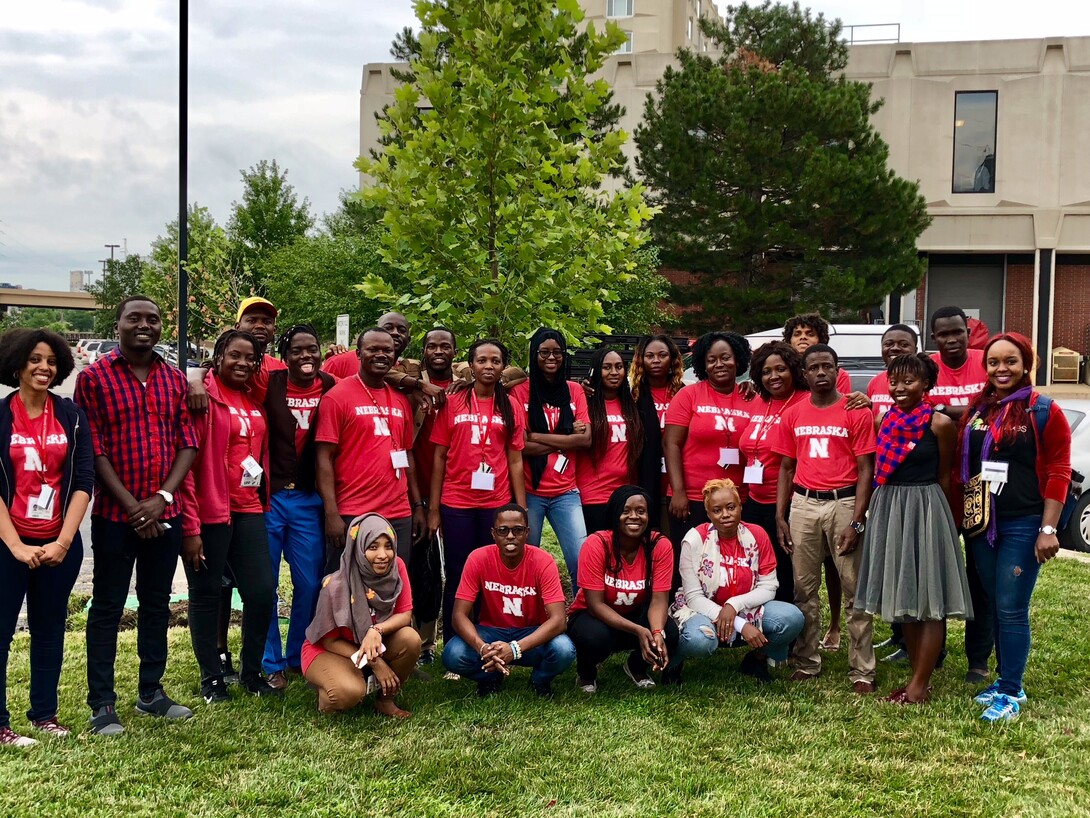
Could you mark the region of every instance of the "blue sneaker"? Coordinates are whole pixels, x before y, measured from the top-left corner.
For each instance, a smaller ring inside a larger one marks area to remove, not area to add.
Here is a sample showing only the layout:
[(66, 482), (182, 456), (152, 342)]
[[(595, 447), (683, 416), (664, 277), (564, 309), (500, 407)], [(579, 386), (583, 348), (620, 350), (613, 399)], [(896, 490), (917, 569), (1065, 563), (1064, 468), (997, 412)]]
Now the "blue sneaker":
[[(998, 680), (990, 685), (974, 697), (974, 702), (979, 705), (985, 707), (989, 707), (994, 701), (999, 694), (999, 689), (1000, 681)], [(1017, 695), (1008, 697), (1015, 701), (1020, 705), (1026, 703), (1028, 699), (1024, 689), (1020, 689)]]
[(1003, 721), (1007, 722), (1012, 721), (1018, 717), (1020, 709), (1019, 703), (1013, 698), (1004, 694), (996, 694), (996, 695), (990, 706), (985, 710), (981, 717), (982, 720), (991, 723)]

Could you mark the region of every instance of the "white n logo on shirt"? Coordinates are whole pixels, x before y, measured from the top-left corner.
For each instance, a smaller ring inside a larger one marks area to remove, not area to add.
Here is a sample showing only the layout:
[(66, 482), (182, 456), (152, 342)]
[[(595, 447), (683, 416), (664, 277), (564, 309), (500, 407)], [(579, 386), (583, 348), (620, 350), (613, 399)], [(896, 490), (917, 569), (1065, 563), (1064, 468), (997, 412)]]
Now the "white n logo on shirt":
[(623, 424), (619, 425), (611, 425), (611, 443), (622, 443), (627, 442), (627, 424)]
[(311, 413), (311, 409), (290, 409), (291, 413), (294, 417), (299, 428), (304, 431), (309, 430), (309, 422)]
[(480, 445), (482, 442), (482, 431), (480, 427), (476, 423), (475, 422), (472, 427), (472, 445)]
[(25, 460), (24, 471), (44, 471), (44, 467), (41, 459), (36, 447), (30, 446), (24, 447)]
[(252, 436), (252, 424), (250, 418), (240, 414), (238, 417), (240, 424), (240, 437), (245, 438)]
[(390, 437), (391, 435), (388, 419), (377, 416), (373, 417), (374, 425), (374, 435), (377, 437)]
[(820, 438), (810, 438), (809, 443), (810, 441), (809, 457), (817, 459), (829, 459), (829, 438), (825, 437)]
[(522, 603), (523, 601), (521, 597), (513, 597), (503, 596), (503, 613), (518, 617), (523, 617)]
[(614, 601), (615, 606), (631, 606), (635, 604), (637, 595), (637, 592), (626, 593), (624, 592), (618, 592), (615, 602)]
[(733, 417), (725, 417), (721, 415), (715, 415), (715, 431), (727, 431), (732, 433), (736, 431)]

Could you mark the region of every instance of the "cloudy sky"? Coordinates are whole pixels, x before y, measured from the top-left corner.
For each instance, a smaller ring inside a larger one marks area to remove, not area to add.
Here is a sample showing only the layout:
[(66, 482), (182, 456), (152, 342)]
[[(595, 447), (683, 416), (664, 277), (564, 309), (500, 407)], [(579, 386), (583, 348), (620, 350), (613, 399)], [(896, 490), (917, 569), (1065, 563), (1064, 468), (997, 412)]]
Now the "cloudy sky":
[[(69, 269), (100, 269), (106, 243), (127, 243), (129, 251), (144, 253), (178, 211), (178, 0), (0, 0), (0, 280), (30, 287), (67, 289)], [(222, 223), (240, 192), (239, 171), (263, 159), (275, 159), (289, 171), (289, 179), (319, 214), (336, 208), (338, 192), (357, 183), (352, 163), (358, 152), (359, 88), (364, 63), (386, 60), (393, 33), (415, 21), (410, 0), (190, 0), (189, 199), (207, 206)], [(849, 24), (900, 22), (902, 41), (960, 40), (1090, 34), (1090, 4), (1073, 0), (1038, 0), (1031, 4), (1009, 0), (844, 0), (810, 5)]]

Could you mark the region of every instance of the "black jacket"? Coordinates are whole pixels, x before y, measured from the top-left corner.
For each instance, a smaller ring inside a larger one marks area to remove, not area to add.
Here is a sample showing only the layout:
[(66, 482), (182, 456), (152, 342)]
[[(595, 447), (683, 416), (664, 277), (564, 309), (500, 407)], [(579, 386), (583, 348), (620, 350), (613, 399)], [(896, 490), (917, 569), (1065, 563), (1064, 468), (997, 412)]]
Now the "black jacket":
[[(287, 394), (288, 374), (285, 369), (270, 372), (264, 404), (268, 426), (270, 469), (270, 490), (274, 494), (292, 483), (297, 490), (314, 491), (316, 479), (316, 456), (315, 435), (318, 418), (317, 407), (311, 414), (309, 427), (301, 456), (297, 455), (295, 444), (296, 420), (287, 405)], [(337, 381), (329, 373), (319, 372), (323, 396)]]
[[(61, 486), (62, 510), (66, 514), (73, 492), (81, 490), (93, 495), (95, 483), (94, 456), (90, 428), (83, 410), (70, 400), (49, 394), (54, 414), (64, 429), (68, 440), (68, 449)], [(10, 442), (13, 429), (12, 400), (17, 399), (17, 393), (13, 392), (0, 402), (0, 442), (0, 466), (0, 495), (10, 510), (15, 491), (14, 468), (10, 454)]]

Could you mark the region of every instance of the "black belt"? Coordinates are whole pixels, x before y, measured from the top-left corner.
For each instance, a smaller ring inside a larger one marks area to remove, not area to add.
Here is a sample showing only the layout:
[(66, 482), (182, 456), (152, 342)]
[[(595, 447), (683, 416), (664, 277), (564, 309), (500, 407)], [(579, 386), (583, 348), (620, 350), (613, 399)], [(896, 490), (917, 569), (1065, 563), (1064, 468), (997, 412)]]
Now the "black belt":
[(844, 499), (854, 497), (857, 492), (857, 488), (855, 484), (840, 489), (832, 490), (817, 490), (805, 488), (797, 484), (793, 484), (794, 492), (809, 499), (814, 499), (823, 501)]

